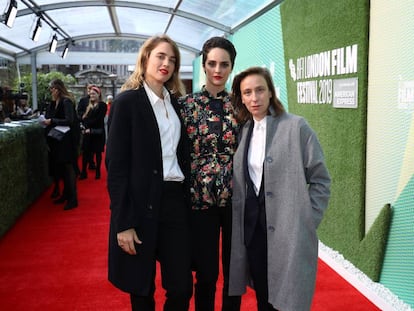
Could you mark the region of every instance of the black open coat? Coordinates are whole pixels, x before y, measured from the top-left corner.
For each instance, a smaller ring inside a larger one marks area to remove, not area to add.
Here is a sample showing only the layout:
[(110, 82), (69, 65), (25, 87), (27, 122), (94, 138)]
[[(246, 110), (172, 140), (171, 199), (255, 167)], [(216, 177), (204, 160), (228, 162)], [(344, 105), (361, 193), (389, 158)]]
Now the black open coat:
[[(124, 291), (138, 295), (148, 295), (152, 284), (155, 271), (156, 245), (158, 226), (158, 219), (163, 179), (162, 154), (160, 137), (156, 118), (144, 88), (136, 90), (128, 90), (121, 93), (115, 98), (111, 108), (108, 123), (109, 131), (106, 154), (106, 164), (108, 172), (107, 184), (110, 198), (111, 217), (109, 239), (108, 278), (115, 286)], [(128, 229), (134, 227), (143, 244), (136, 246), (137, 255), (130, 255), (121, 250), (117, 242), (117, 233)], [(179, 164), (185, 176), (189, 176), (189, 161), (188, 140), (183, 124), (181, 130), (181, 137), (177, 152)], [(171, 95), (172, 104), (177, 112), (177, 100)]]
[(104, 120), (106, 115), (107, 109), (106, 103), (101, 101), (94, 108), (90, 110), (86, 118), (82, 120), (82, 122), (85, 128), (90, 129), (90, 134), (83, 134), (83, 143), (82, 150), (97, 153), (103, 152), (104, 150), (106, 139), (105, 135)]
[(47, 136), (47, 141), (50, 151), (51, 162), (58, 163), (76, 162), (78, 149), (80, 140), (80, 131), (79, 122), (77, 118), (74, 105), (71, 99), (67, 98), (62, 98), (56, 108), (56, 102), (52, 102), (47, 109), (45, 117), (47, 119), (51, 118), (51, 124), (46, 129), (46, 135), (54, 126), (69, 126), (70, 130), (66, 132), (62, 140), (58, 141)]

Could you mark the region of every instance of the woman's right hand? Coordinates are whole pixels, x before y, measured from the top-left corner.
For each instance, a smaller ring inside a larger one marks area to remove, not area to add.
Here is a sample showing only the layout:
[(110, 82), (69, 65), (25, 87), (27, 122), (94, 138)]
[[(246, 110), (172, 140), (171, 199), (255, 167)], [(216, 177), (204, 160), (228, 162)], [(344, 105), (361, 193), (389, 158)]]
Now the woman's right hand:
[(117, 233), (117, 239), (119, 247), (121, 247), (123, 251), (131, 255), (136, 255), (136, 251), (135, 247), (134, 242), (138, 244), (142, 244), (142, 242), (138, 237), (134, 228), (133, 228)]

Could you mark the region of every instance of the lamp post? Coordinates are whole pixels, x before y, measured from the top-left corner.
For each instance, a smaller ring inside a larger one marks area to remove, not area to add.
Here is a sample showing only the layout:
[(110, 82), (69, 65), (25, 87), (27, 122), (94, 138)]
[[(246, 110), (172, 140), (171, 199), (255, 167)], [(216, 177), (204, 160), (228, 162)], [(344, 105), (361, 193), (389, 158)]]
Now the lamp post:
[(111, 81), (112, 87), (112, 96), (115, 97), (116, 89), (116, 85), (117, 75), (113, 73), (108, 76)]

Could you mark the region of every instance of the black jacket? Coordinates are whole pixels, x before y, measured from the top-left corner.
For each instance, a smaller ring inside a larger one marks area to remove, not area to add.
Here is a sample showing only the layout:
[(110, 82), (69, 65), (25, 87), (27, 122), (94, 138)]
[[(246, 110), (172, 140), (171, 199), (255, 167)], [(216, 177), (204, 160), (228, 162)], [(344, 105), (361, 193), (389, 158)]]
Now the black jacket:
[(56, 107), (55, 101), (50, 104), (45, 116), (46, 119), (51, 118), (51, 125), (46, 128), (46, 135), (54, 126), (69, 126), (71, 130), (66, 133), (61, 141), (57, 141), (51, 138), (47, 137), (47, 140), (53, 161), (60, 162), (75, 162), (77, 158), (77, 154), (80, 138), (80, 131), (79, 122), (76, 116), (75, 108), (73, 102), (68, 98), (63, 98), (59, 105)]
[[(111, 108), (108, 123), (109, 133), (107, 142), (106, 163), (108, 174), (107, 182), (110, 200), (111, 215), (109, 245), (109, 269), (108, 276), (110, 281), (121, 290), (139, 295), (148, 295), (151, 287), (154, 269), (155, 248), (158, 228), (158, 219), (163, 179), (162, 154), (160, 137), (156, 118), (144, 88), (124, 91), (115, 98)], [(122, 251), (117, 242), (117, 233), (133, 227), (144, 244), (137, 246), (137, 255), (131, 256)], [(181, 130), (181, 137), (177, 153), (179, 164), (187, 180), (190, 172), (188, 140), (183, 124)], [(176, 99), (171, 95), (172, 104), (178, 112)]]

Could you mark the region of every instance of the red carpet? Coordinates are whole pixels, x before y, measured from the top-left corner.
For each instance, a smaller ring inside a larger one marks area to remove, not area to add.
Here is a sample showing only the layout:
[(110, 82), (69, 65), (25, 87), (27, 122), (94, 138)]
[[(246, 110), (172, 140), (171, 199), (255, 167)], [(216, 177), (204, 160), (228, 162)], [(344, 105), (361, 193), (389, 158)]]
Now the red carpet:
[[(114, 288), (107, 280), (107, 239), (109, 215), (108, 198), (105, 183), (106, 175), (104, 171), (101, 180), (95, 180), (93, 171), (89, 171), (89, 178), (78, 182), (79, 207), (73, 210), (63, 211), (63, 205), (53, 205), (50, 197), (51, 189), (45, 192), (27, 211), (0, 241), (0, 310), (43, 310), (129, 310), (129, 300), (127, 295)], [(335, 310), (379, 310), (363, 296), (320, 260), (315, 294), (312, 311)], [(249, 291), (243, 298), (242, 311), (256, 310), (253, 292)], [(163, 292), (161, 288), (157, 292), (157, 310), (162, 311)], [(217, 305), (219, 305), (222, 282), (218, 283)], [(191, 310), (195, 309), (191, 303)]]

